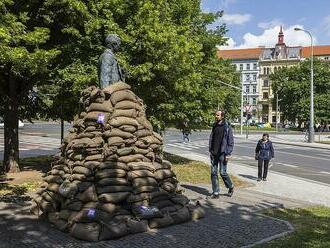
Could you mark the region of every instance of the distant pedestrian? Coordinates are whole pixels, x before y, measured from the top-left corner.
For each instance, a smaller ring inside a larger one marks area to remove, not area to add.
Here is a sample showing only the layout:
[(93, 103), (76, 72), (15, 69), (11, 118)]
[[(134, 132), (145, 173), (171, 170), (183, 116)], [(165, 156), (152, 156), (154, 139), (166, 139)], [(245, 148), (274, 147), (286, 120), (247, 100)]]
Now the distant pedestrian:
[(267, 180), (267, 176), (269, 163), (272, 158), (274, 158), (274, 149), (272, 143), (269, 139), (269, 134), (265, 133), (264, 133), (262, 137), (263, 138), (258, 141), (255, 151), (255, 159), (258, 160), (258, 177), (257, 181), (261, 181), (261, 180), (265, 181)]
[(183, 142), (185, 143), (190, 141), (189, 135), (191, 134), (191, 130), (189, 126), (188, 120), (184, 120), (182, 124), (182, 129), (181, 127), (183, 136)]
[(221, 177), (225, 185), (228, 190), (228, 196), (231, 197), (234, 191), (234, 187), (232, 182), (227, 172), (227, 164), (231, 156), (233, 149), (234, 145), (234, 141), (232, 129), (229, 123), (225, 119), (225, 111), (216, 111), (215, 116), (216, 121), (213, 125), (212, 130), (209, 141), (209, 148), (211, 163), (211, 171), (212, 193), (211, 198), (215, 199), (219, 198), (220, 189), (219, 186), (218, 169), (219, 169)]

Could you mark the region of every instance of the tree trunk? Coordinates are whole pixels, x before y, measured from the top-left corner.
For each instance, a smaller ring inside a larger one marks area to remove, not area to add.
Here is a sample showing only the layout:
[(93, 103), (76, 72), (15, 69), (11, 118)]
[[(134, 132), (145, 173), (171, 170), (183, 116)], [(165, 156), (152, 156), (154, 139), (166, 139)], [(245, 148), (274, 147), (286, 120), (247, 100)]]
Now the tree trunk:
[(5, 172), (15, 173), (20, 171), (19, 160), (19, 150), (18, 127), (18, 102), (17, 93), (18, 95), (17, 89), (18, 87), (17, 82), (11, 75), (9, 78), (9, 99), (7, 105), (5, 106), (4, 119), (4, 147), (5, 145), (3, 164)]

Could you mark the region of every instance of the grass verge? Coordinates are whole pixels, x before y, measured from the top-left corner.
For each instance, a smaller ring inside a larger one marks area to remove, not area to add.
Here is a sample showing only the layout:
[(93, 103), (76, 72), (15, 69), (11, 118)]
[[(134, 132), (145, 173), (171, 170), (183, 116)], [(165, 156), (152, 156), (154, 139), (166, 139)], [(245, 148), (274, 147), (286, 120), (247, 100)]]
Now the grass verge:
[(293, 233), (282, 238), (273, 241), (266, 244), (263, 244), (257, 247), (265, 247), (269, 248), (274, 247), (306, 247), (313, 248), (330, 247), (330, 208), (324, 207), (312, 207), (301, 209), (302, 208), (294, 209), (269, 209), (264, 212), (267, 215), (288, 221), (294, 226), (295, 230)]
[[(167, 153), (164, 153), (164, 158), (172, 163), (172, 169), (175, 173), (179, 182), (188, 182), (194, 184), (200, 184), (198, 183), (207, 184), (211, 184), (210, 165), (202, 162), (190, 160), (179, 156)], [(247, 187), (252, 185), (242, 180), (235, 176), (230, 175), (231, 179), (236, 187)], [(219, 182), (223, 184), (222, 180)]]

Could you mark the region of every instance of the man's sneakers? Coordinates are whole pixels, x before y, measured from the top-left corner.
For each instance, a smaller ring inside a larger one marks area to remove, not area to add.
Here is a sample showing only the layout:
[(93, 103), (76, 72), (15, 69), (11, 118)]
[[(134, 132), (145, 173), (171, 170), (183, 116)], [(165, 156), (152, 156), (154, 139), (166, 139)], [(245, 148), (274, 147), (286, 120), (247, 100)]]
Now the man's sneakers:
[(263, 179), (260, 178), (258, 178), (257, 181), (259, 182)]
[(234, 192), (234, 187), (230, 188), (228, 191), (228, 195), (227, 193), (228, 197), (232, 197), (232, 196)]
[(214, 193), (213, 192), (209, 198), (212, 199), (219, 199), (219, 194)]

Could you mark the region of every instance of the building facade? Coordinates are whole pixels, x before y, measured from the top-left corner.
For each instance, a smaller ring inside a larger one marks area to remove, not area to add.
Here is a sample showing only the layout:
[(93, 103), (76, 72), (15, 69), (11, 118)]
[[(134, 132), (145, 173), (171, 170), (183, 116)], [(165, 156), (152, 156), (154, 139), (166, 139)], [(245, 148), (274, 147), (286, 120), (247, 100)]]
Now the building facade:
[[(274, 47), (268, 48), (263, 47), (244, 49), (218, 50), (217, 54), (219, 58), (228, 59), (232, 60), (232, 64), (236, 65), (236, 70), (240, 72), (242, 88), (247, 99), (245, 102), (245, 110), (247, 109), (252, 115), (252, 120), (265, 123), (281, 123), (280, 110), (277, 106), (281, 96), (272, 91), (272, 84), (270, 78), (270, 74), (283, 67), (288, 67), (296, 65), (301, 61), (311, 56), (311, 48), (298, 46), (292, 47), (287, 46), (284, 41), (284, 35), (281, 27), (278, 36), (278, 41)], [(313, 46), (313, 55), (319, 59), (330, 60), (330, 46)]]

